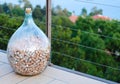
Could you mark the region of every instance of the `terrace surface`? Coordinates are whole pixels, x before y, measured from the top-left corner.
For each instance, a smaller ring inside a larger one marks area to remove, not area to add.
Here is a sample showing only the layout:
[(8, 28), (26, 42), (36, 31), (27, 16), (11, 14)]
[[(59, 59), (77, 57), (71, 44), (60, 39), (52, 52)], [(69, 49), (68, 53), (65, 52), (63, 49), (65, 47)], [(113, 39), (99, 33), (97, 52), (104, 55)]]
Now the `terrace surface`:
[(48, 66), (44, 72), (42, 74), (34, 76), (22, 76), (15, 73), (14, 72), (9, 64), (8, 60), (7, 59), (6, 53), (2, 51), (0, 51), (0, 84), (115, 84), (117, 83), (113, 82), (103, 79), (92, 76), (82, 73), (74, 71), (67, 69), (57, 66), (53, 65), (54, 66)]

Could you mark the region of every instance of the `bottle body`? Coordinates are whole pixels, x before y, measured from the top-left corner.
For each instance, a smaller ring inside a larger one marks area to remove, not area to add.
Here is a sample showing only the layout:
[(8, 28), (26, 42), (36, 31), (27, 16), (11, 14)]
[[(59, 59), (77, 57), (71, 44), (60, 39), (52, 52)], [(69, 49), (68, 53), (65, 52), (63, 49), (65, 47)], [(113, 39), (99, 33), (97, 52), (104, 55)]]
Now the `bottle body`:
[(35, 75), (40, 73), (44, 71), (44, 70), (48, 64), (50, 57), (50, 44), (48, 39), (44, 33), (36, 26), (32, 18), (32, 16), (30, 12), (28, 15), (27, 13), (24, 21), (20, 28), (18, 28), (18, 30), (14, 33), (9, 41), (8, 45), (7, 50), (8, 59), (14, 71), (22, 75)]

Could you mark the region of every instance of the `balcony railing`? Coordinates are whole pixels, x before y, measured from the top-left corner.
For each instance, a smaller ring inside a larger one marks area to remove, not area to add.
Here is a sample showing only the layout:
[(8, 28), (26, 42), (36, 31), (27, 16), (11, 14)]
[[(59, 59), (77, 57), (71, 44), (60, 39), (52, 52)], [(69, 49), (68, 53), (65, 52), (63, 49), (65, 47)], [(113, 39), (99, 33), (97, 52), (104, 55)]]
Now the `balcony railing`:
[[(69, 64), (71, 62), (69, 61), (73, 62), (73, 63), (70, 64), (71, 65), (71, 64), (74, 65), (74, 63), (73, 60), (76, 62), (78, 62), (78, 66), (80, 63), (85, 63), (95, 65), (99, 67), (106, 68), (108, 68), (114, 71), (120, 71), (120, 69), (119, 68), (115, 68), (115, 67), (104, 64), (99, 63), (92, 61), (80, 58), (79, 57), (67, 54), (64, 52), (65, 53), (61, 52), (60, 52), (56, 50), (54, 50), (54, 47), (51, 52), (52, 54), (52, 59), (51, 60), (55, 63), (53, 64), (57, 65), (73, 69), (73, 73), (75, 70), (74, 66), (72, 66), (74, 68), (69, 67), (69, 65), (66, 66), (67, 65), (64, 65), (66, 61), (64, 63), (63, 59), (64, 61), (64, 58), (70, 59), (68, 61)], [(63, 45), (66, 44), (70, 45), (71, 48), (71, 44), (73, 46), (76, 46), (88, 49), (89, 50), (91, 50), (99, 52), (108, 53), (104, 50), (95, 48), (79, 44), (80, 43), (77, 43), (69, 41), (55, 37), (52, 36), (52, 43), (53, 41), (56, 42), (60, 42), (60, 44), (63, 44), (61, 47), (65, 46)], [(1, 29), (0, 30), (9, 31), (15, 31), (15, 29), (10, 28), (1, 26)], [(6, 45), (9, 39), (8, 37), (8, 39), (0, 37), (0, 43), (1, 41), (4, 42), (6, 42)], [(60, 63), (53, 61), (55, 60), (60, 60), (55, 58), (59, 58), (58, 57), (62, 59), (61, 62), (61, 64), (58, 64)], [(4, 43), (2, 44), (1, 42), (1, 46), (0, 46), (2, 49), (2, 46), (5, 47), (5, 44)], [(77, 31), (77, 30), (69, 28), (70, 27), (66, 27), (64, 28), (68, 28), (72, 30)], [(109, 38), (115, 39), (117, 38), (107, 37)], [(43, 23), (42, 21), (41, 23), (45, 25), (44, 21)], [(87, 34), (89, 33), (91, 32), (87, 32)], [(111, 54), (116, 54), (114, 53), (113, 53)], [(95, 80), (97, 77), (95, 78), (94, 76)], [(85, 31), (84, 33), (86, 33)], [(93, 32), (92, 34), (94, 34)], [(108, 36), (104, 36), (106, 37)], [(81, 64), (80, 66), (82, 66)], [(86, 66), (87, 68), (87, 65)]]

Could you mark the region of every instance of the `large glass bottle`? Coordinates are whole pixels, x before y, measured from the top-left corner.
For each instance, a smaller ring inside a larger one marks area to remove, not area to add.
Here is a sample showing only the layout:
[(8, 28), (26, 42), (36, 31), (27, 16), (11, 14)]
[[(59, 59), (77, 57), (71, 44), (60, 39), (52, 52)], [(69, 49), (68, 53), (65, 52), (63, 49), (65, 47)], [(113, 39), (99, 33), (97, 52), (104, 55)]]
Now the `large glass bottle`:
[(44, 33), (36, 26), (32, 18), (32, 13), (31, 8), (26, 8), (25, 18), (23, 23), (20, 27), (12, 36), (9, 41), (7, 48), (7, 53), (8, 59), (14, 71), (22, 75), (35, 75), (41, 73), (45, 69), (48, 64), (50, 57), (50, 44), (48, 39)]

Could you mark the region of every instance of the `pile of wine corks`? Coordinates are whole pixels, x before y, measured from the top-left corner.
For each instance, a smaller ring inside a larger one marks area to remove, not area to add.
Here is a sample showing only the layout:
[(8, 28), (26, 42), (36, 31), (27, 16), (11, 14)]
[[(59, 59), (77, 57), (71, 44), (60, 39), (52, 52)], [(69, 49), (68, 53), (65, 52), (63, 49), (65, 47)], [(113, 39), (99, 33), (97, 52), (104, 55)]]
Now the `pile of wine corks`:
[[(50, 47), (47, 43), (47, 47), (46, 45), (44, 49), (43, 47), (45, 46), (41, 46), (42, 44), (36, 40), (34, 38), (33, 42), (34, 41), (33, 43), (31, 39), (31, 41), (29, 44), (25, 39), (25, 42), (22, 38), (22, 41), (15, 41), (20, 43), (12, 44), (8, 45), (7, 53), (8, 57), (8, 61), (9, 60), (12, 67), (14, 71), (18, 73), (18, 74), (25, 75), (35, 75), (40, 73), (44, 71), (44, 70), (48, 64), (50, 57)], [(27, 47), (22, 46), (23, 44), (28, 46), (25, 46)]]
[(22, 75), (35, 75), (41, 73), (46, 67), (48, 63), (50, 56), (49, 50), (41, 51), (43, 50), (36, 50), (33, 52), (27, 51), (13, 50), (15, 51), (10, 51), (14, 53), (9, 56), (9, 60), (11, 65), (15, 71), (16, 72)]

